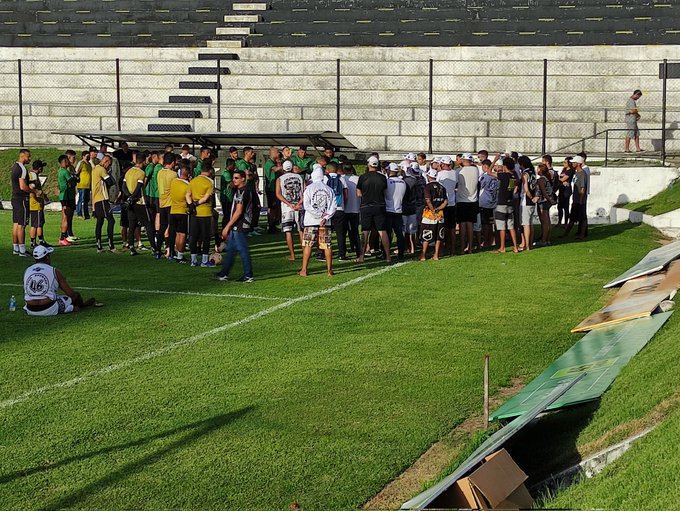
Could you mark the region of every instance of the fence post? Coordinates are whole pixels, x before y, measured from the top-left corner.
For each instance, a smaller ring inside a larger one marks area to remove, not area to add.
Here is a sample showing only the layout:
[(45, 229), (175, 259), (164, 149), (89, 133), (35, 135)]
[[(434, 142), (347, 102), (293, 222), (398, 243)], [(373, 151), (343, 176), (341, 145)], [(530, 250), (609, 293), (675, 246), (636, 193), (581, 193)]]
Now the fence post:
[(117, 124), (117, 128), (119, 132), (122, 130), (121, 125), (121, 99), (120, 76), (120, 59), (116, 58), (115, 62), (116, 70), (116, 93), (117, 97), (116, 110)]
[(429, 102), (428, 109), (429, 107), (428, 122), (428, 152), (431, 154), (433, 151), (433, 79), (434, 63), (433, 59), (429, 59)]
[(548, 74), (548, 60), (544, 58), (543, 63), (543, 89), (542, 122), (542, 154), (547, 154), (547, 147), (546, 143), (547, 135), (547, 96)]
[(20, 143), (21, 147), (24, 147), (24, 132), (23, 109), (23, 102), (22, 79), (22, 60), (18, 58), (18, 89), (19, 111), (19, 121), (20, 139)]
[(340, 133), (340, 129), (341, 101), (341, 60), (336, 58), (336, 132)]
[(221, 132), (221, 59), (218, 58), (217, 61), (217, 119), (217, 133)]
[(668, 63), (667, 59), (663, 59), (663, 84), (662, 103), (661, 142), (661, 149), (662, 165), (665, 165), (666, 155), (666, 123), (667, 101), (667, 85)]
[(604, 166), (607, 167), (608, 163), (608, 157), (609, 137), (609, 130), (605, 130), (605, 157)]

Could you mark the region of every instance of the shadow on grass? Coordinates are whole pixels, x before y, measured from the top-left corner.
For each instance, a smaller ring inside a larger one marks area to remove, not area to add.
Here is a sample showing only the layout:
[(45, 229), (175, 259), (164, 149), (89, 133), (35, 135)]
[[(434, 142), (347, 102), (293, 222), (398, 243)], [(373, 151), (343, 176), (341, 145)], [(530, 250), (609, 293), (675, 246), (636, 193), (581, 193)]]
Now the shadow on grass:
[(59, 509), (73, 506), (87, 497), (140, 471), (146, 467), (155, 463), (168, 454), (186, 447), (207, 435), (239, 419), (254, 410), (253, 405), (231, 412), (158, 433), (144, 438), (71, 457), (48, 465), (33, 467), (0, 476), (0, 484), (5, 484), (17, 479), (52, 470), (76, 462), (82, 461), (110, 453), (140, 446), (165, 438), (184, 433), (179, 439), (147, 455), (140, 459), (129, 463), (71, 493), (64, 496), (44, 507), (43, 509)]

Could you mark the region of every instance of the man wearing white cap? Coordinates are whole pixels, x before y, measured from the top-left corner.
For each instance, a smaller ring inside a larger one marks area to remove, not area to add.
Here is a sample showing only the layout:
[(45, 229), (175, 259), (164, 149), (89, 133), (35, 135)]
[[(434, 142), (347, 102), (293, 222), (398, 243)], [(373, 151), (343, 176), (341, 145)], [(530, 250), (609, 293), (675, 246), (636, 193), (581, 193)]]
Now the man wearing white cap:
[(367, 172), (360, 176), (357, 186), (357, 194), (361, 199), (360, 215), (363, 234), (363, 241), (362, 252), (357, 261), (361, 263), (364, 259), (364, 255), (368, 242), (371, 231), (374, 227), (377, 230), (384, 250), (386, 262), (391, 263), (391, 256), (389, 252), (389, 242), (386, 231), (386, 209), (385, 193), (387, 189), (387, 178), (378, 171), (380, 163), (377, 157), (372, 156), (368, 159), (367, 166)]
[(396, 163), (390, 163), (389, 168), (389, 176), (387, 181), (386, 202), (386, 211), (388, 235), (388, 239), (391, 243), (392, 231), (396, 234), (398, 259), (400, 261), (403, 259), (405, 246), (403, 233), (402, 206), (407, 190), (407, 186), (403, 179), (399, 174), (400, 168)]
[(293, 262), (295, 258), (293, 235), (293, 231), (297, 230), (300, 237), (300, 242), (302, 245), (302, 234), (303, 226), (300, 220), (300, 210), (302, 209), (304, 185), (304, 181), (301, 175), (293, 172), (293, 165), (292, 161), (288, 160), (283, 162), (282, 167), (284, 172), (276, 181), (275, 194), (281, 205), (281, 225), (289, 251), (288, 259)]
[(322, 168), (315, 168), (311, 175), (311, 184), (308, 185), (303, 194), (304, 214), (303, 254), (302, 267), (299, 273), (300, 276), (307, 276), (308, 265), (314, 245), (318, 245), (319, 249), (324, 251), (328, 276), (332, 276), (332, 254), (330, 220), (336, 211), (337, 203), (334, 191), (324, 183), (324, 173)]
[(439, 252), (441, 243), (444, 239), (444, 224), (443, 211), (446, 207), (448, 203), (446, 190), (441, 184), (436, 181), (438, 172), (434, 169), (430, 169), (427, 174), (428, 183), (425, 187), (424, 194), (426, 206), (423, 213), (422, 226), (422, 253), (419, 259), (421, 261), (426, 260), (427, 251), (430, 243), (434, 242), (434, 249), (433, 260), (439, 260)]
[(572, 207), (568, 224), (562, 237), (566, 237), (572, 229), (574, 223), (578, 222), (578, 230), (576, 239), (583, 241), (586, 238), (588, 225), (587, 220), (588, 177), (583, 167), (586, 162), (582, 156), (574, 156), (571, 161), (575, 171), (573, 183)]
[[(32, 250), (35, 263), (24, 272), (24, 280), (25, 304), (24, 308), (29, 316), (54, 316), (74, 312), (82, 308), (96, 304), (94, 297), (84, 302), (79, 292), (72, 290), (61, 271), (51, 265), (51, 255), (55, 249), (39, 245)], [(63, 290), (66, 295), (57, 295), (59, 289)]]
[(452, 170), (453, 159), (449, 156), (443, 156), (441, 160), (439, 172), (437, 174), (437, 180), (446, 190), (448, 203), (444, 211), (445, 244), (451, 256), (455, 255), (456, 231), (456, 190), (458, 179), (457, 173)]
[(480, 172), (478, 167), (473, 163), (474, 157), (470, 153), (466, 153), (461, 156), (461, 162), (462, 166), (458, 173), (458, 181), (456, 195), (456, 214), (457, 220), (460, 225), (461, 241), (463, 254), (471, 254), (473, 247), (473, 225), (477, 219), (478, 210), (479, 182)]

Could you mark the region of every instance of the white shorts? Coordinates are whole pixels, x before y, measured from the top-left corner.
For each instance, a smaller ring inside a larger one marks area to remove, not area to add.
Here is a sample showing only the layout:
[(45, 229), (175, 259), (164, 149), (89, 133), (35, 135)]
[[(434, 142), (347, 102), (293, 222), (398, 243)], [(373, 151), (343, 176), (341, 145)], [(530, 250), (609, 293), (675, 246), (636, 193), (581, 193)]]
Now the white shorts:
[(526, 225), (530, 226), (538, 222), (537, 208), (535, 204), (531, 205), (522, 204), (521, 209), (521, 223), (524, 227)]
[(287, 208), (282, 208), (282, 213), (281, 224), (283, 233), (292, 232), (296, 230), (302, 232), (303, 229), (301, 219), (301, 215), (299, 211), (291, 210)]
[(48, 308), (41, 311), (29, 311), (25, 304), (24, 308), (29, 316), (55, 316), (61, 314), (66, 314), (74, 312), (74, 307), (71, 298), (67, 296), (57, 296), (57, 298), (52, 306)]
[(406, 234), (416, 234), (418, 230), (418, 223), (417, 214), (411, 215), (402, 215), (403, 225), (403, 232)]

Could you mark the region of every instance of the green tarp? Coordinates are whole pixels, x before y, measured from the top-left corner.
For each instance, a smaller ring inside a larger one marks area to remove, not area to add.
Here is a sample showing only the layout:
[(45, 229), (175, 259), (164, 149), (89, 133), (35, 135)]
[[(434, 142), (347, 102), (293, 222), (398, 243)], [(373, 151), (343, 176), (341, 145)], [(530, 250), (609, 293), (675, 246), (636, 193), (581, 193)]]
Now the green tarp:
[(569, 379), (581, 374), (586, 374), (577, 384), (546, 409), (551, 410), (597, 399), (604, 393), (630, 359), (642, 349), (673, 313), (667, 312), (605, 328), (594, 330), (586, 335), (515, 396), (494, 412), (490, 418), (494, 420), (514, 417), (524, 414), (546, 398), (553, 389)]

